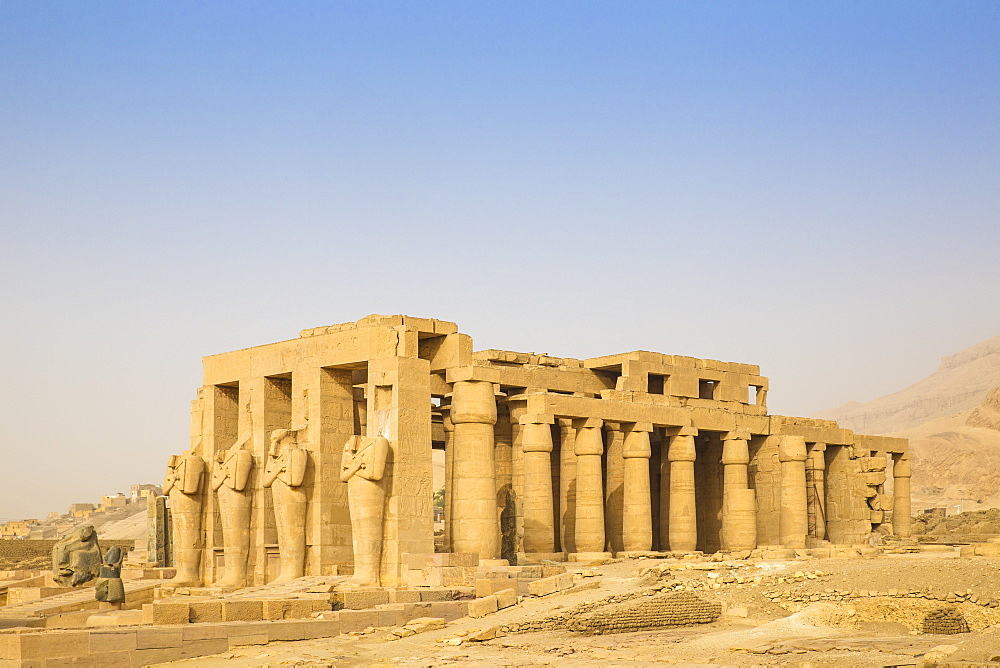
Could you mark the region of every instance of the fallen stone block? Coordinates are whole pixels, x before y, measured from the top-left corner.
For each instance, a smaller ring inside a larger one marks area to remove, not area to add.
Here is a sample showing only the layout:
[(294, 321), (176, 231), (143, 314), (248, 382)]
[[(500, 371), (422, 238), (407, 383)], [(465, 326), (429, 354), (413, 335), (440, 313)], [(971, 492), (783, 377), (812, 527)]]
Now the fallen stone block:
[(498, 608), (498, 603), (496, 595), (492, 595), (475, 599), (468, 602), (468, 607), (467, 616), (474, 618), (478, 618), (490, 614), (497, 612)]
[(538, 596), (544, 596), (573, 587), (573, 576), (569, 573), (564, 573), (553, 576), (528, 583), (528, 590), (531, 595)]
[(495, 594), (497, 601), (498, 610), (510, 607), (518, 603), (518, 595), (517, 591), (511, 588), (499, 591)]
[(441, 618), (429, 617), (421, 617), (410, 620), (402, 627), (408, 629), (416, 633), (420, 633), (431, 630), (443, 628), (445, 624), (445, 620)]

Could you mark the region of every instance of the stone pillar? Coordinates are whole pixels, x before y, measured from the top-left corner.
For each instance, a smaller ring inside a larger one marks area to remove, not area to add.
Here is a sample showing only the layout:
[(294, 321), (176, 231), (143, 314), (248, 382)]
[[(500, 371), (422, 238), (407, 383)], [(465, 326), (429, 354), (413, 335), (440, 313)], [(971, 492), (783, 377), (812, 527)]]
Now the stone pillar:
[(445, 445), (445, 497), (444, 520), (444, 533), (443, 546), (445, 552), (453, 552), (452, 528), (453, 518), (454, 478), (453, 472), (454, 468), (454, 425), (451, 419), (449, 406), (447, 411), (442, 407), (443, 418), (442, 423), (444, 431)]
[(620, 423), (605, 422), (606, 445), (604, 461), (605, 465), (605, 518), (606, 550), (616, 553), (623, 550), (623, 520), (625, 499), (624, 494), (624, 472), (625, 464), (622, 453), (625, 434)]
[(785, 548), (805, 548), (808, 528), (805, 464), (807, 456), (804, 438), (797, 436), (782, 436), (779, 445), (779, 458), (781, 474), (781, 502), (779, 520), (779, 540)]
[(576, 463), (576, 511), (575, 546), (577, 554), (604, 555), (605, 539), (603, 480), (601, 458), (603, 451), (602, 419), (583, 419), (578, 421), (578, 429), (575, 441)]
[(200, 448), (196, 447), (180, 456), (172, 456), (168, 465), (168, 470), (163, 489), (169, 499), (172, 530), (171, 543), (173, 547), (173, 563), (176, 568), (176, 574), (172, 581), (176, 585), (197, 586), (201, 584), (200, 568), (204, 542), (202, 532), (202, 510), (204, 498), (205, 461), (195, 452)]
[(894, 485), (893, 512), (893, 534), (899, 538), (909, 538), (911, 534), (911, 509), (910, 486), (911, 466), (909, 455), (902, 455), (895, 459), (893, 467)]
[(559, 419), (560, 435), (560, 502), (559, 506), (561, 515), (560, 528), (560, 549), (564, 552), (575, 552), (576, 498), (576, 461), (575, 444), (576, 432), (571, 419)]
[(669, 547), (670, 551), (691, 552), (696, 550), (698, 541), (694, 463), (696, 458), (696, 451), (694, 439), (698, 429), (687, 427), (679, 430), (672, 436), (667, 454), (670, 465), (669, 496), (669, 516), (668, 525)]
[(756, 504), (755, 491), (749, 488), (748, 477), (749, 452), (748, 445), (749, 433), (730, 432), (724, 437), (722, 461), (724, 467), (723, 476), (722, 547), (726, 550), (752, 550), (757, 546), (756, 527)]
[(651, 455), (650, 436), (653, 428), (651, 423), (634, 423), (626, 433), (622, 453), (624, 460), (624, 479), (623, 534), (622, 539), (624, 551), (649, 551), (652, 547), (652, 510), (650, 494), (650, 482), (649, 459)]
[(452, 540), (454, 552), (477, 553), (481, 559), (497, 559), (500, 553), (500, 531), (496, 495), (494, 452), (494, 426), (497, 416), (494, 386), (488, 381), (459, 381), (454, 384), (451, 415), (454, 431), (452, 446), (454, 450), (453, 477), (454, 498), (453, 502)]
[(806, 466), (809, 535), (818, 540), (826, 540), (826, 506), (825, 479), (825, 443), (816, 443), (809, 449)]
[(554, 419), (552, 415), (522, 415), (519, 419), (522, 431), (523, 466), (524, 470), (524, 552), (551, 555), (555, 550), (555, 527), (553, 501), (551, 454), (553, 447), (551, 429)]

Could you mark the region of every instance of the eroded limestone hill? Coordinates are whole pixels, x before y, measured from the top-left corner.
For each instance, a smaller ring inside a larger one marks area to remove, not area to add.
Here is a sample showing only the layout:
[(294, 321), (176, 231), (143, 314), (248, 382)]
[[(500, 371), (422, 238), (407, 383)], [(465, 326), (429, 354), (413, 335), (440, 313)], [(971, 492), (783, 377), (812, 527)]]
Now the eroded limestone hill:
[(864, 404), (852, 403), (820, 413), (816, 417), (836, 420), (842, 425), (858, 432), (909, 437), (914, 460), (912, 486), (914, 509), (946, 505), (951, 513), (989, 507), (1000, 507), (1000, 335), (944, 359), (939, 369), (928, 377), (901, 391)]
[(932, 420), (954, 416), (977, 407), (991, 390), (1000, 385), (1000, 336), (996, 336), (943, 359), (938, 369), (929, 376), (898, 392), (864, 403), (852, 402), (815, 414), (818, 418), (835, 420), (843, 426), (864, 434), (901, 435)]

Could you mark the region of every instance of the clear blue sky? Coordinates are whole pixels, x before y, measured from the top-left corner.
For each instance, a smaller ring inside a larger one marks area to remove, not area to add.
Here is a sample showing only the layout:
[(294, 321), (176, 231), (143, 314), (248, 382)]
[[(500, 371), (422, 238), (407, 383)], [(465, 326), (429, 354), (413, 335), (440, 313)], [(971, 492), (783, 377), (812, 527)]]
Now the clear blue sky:
[(939, 357), (1000, 333), (1000, 2), (267, 2), (38, 2), (3, 0), (0, 4), (0, 445), (0, 517), (34, 516), (160, 478), (167, 456), (184, 448), (201, 356), (296, 336), (298, 329), (356, 319), (374, 311), (453, 319), (478, 345), (583, 357), (640, 349), (759, 364), (771, 380), (771, 410), (801, 415), (894, 391), (933, 371)]

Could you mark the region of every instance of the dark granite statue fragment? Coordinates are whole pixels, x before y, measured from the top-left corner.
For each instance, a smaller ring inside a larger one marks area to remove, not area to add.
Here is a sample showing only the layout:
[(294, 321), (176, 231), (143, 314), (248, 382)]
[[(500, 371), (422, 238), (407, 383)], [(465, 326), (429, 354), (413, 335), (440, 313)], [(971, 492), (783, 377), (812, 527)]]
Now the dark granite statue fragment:
[(75, 587), (86, 583), (98, 577), (102, 562), (102, 556), (95, 529), (92, 525), (82, 525), (74, 528), (70, 534), (62, 538), (53, 546), (52, 557), (53, 576), (56, 582), (64, 586)]

